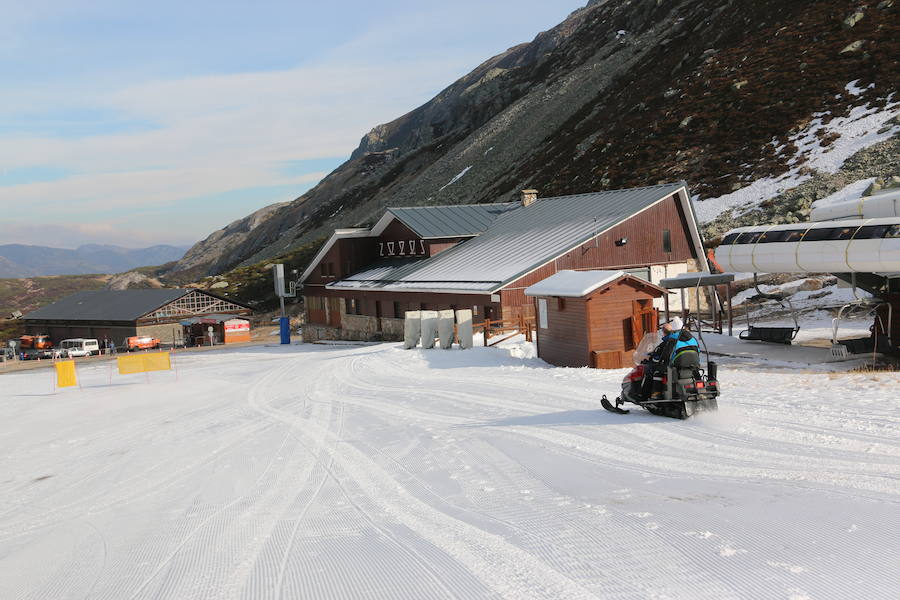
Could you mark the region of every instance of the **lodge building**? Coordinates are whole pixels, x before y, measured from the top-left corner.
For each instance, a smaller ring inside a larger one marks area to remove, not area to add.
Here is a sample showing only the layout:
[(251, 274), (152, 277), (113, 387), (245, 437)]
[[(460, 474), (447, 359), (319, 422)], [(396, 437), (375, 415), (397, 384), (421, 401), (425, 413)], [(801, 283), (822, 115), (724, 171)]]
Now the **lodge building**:
[[(183, 320), (202, 317), (208, 321), (213, 317), (221, 321), (251, 314), (253, 310), (247, 305), (196, 289), (128, 289), (124, 290), (99, 290), (78, 292), (51, 304), (35, 310), (23, 317), (26, 334), (49, 334), (54, 345), (67, 338), (89, 338), (112, 341), (119, 347), (124, 346), (126, 337), (135, 336), (157, 337), (165, 344), (183, 340)], [(218, 341), (227, 338), (223, 329)]]
[[(300, 277), (305, 307), (304, 339), (402, 339), (404, 313), (408, 310), (472, 308), (476, 320), (533, 316), (534, 305), (523, 290), (561, 270), (620, 269), (653, 283), (684, 272), (708, 269), (695, 214), (684, 182), (645, 187), (538, 199), (536, 190), (523, 190), (521, 200), (507, 203), (389, 208), (372, 228), (337, 229)], [(677, 298), (670, 299), (671, 307), (678, 310)]]

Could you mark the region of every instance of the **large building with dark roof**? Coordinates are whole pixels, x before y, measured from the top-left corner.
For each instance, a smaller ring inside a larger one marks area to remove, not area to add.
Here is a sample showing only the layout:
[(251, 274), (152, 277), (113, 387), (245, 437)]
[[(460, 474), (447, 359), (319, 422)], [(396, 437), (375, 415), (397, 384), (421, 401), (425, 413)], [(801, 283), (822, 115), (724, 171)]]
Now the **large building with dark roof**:
[(476, 320), (507, 318), (533, 314), (533, 303), (524, 296), (524, 289), (563, 269), (585, 270), (590, 269), (624, 270), (654, 283), (687, 271), (705, 270), (707, 265), (695, 214), (684, 182), (560, 197), (537, 198), (535, 190), (525, 190), (519, 202), (492, 204), (389, 208), (372, 228), (337, 229), (301, 276), (306, 315), (304, 338), (393, 339), (401, 337), (404, 311), (422, 309), (473, 308)]
[(121, 346), (126, 338), (135, 335), (157, 337), (164, 343), (171, 343), (182, 336), (182, 320), (205, 315), (246, 315), (252, 312), (248, 306), (197, 289), (132, 289), (128, 290), (103, 290), (79, 292), (23, 316), (26, 332), (32, 334), (49, 334), (55, 346), (64, 338), (95, 338), (101, 341), (109, 340)]

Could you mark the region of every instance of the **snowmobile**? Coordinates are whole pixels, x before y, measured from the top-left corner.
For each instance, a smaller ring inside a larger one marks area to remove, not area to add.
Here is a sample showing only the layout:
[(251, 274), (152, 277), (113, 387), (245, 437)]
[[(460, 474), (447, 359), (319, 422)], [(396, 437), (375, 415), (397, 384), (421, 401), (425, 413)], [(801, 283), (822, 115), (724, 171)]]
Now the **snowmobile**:
[(699, 412), (717, 410), (717, 398), (720, 392), (717, 377), (717, 364), (707, 359), (707, 368), (678, 368), (674, 366), (668, 366), (662, 380), (663, 386), (663, 398), (650, 400), (649, 385), (644, 385), (645, 376), (653, 366), (650, 356), (660, 339), (658, 334), (651, 333), (644, 336), (634, 354), (635, 366), (622, 380), (622, 395), (615, 398), (615, 405), (604, 394), (600, 403), (606, 410), (619, 414), (629, 414), (629, 410), (620, 408), (625, 402), (630, 402), (648, 410), (651, 414), (681, 419), (685, 419)]

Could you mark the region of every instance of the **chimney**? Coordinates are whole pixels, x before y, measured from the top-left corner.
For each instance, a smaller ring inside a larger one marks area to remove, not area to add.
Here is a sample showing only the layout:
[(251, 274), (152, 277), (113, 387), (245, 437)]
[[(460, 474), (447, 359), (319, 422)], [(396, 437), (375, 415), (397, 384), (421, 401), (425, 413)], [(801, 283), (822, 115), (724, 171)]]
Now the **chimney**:
[(521, 201), (523, 206), (527, 207), (537, 201), (538, 197), (538, 190), (532, 189), (521, 190)]

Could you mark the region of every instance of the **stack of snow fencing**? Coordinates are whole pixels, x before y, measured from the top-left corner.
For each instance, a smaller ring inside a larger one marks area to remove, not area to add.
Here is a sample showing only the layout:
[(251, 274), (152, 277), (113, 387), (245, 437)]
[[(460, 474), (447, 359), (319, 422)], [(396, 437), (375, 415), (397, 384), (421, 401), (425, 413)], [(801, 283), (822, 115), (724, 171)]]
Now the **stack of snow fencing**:
[(404, 336), (404, 348), (409, 349), (415, 348), (421, 342), (422, 347), (427, 349), (434, 348), (436, 344), (442, 349), (450, 349), (456, 339), (461, 349), (471, 348), (473, 343), (472, 310), (449, 310), (433, 311), (425, 310), (423, 311), (407, 311), (405, 315)]

